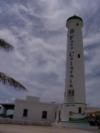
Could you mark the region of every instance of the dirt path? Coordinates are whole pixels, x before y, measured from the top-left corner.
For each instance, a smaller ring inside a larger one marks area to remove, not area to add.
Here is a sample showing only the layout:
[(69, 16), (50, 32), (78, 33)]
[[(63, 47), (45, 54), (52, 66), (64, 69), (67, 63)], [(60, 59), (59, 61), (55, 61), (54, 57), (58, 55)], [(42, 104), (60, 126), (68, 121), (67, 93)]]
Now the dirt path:
[(28, 126), (18, 125), (14, 125), (0, 124), (0, 133), (92, 133), (88, 131), (79, 130), (75, 129), (70, 129), (58, 127), (52, 127), (38, 126)]

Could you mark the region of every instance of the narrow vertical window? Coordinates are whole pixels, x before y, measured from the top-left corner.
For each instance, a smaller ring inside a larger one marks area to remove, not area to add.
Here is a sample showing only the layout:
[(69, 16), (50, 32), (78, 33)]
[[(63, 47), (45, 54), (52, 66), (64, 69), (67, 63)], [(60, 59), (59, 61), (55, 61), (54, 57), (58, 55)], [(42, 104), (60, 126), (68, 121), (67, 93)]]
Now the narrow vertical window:
[(78, 113), (81, 114), (82, 112), (82, 108), (80, 106), (78, 109)]
[(75, 31), (76, 30), (72, 29), (70, 30), (70, 34), (74, 33)]
[(80, 58), (80, 54), (78, 54), (77, 57)]
[(42, 111), (42, 119), (47, 119), (47, 111)]
[(28, 111), (29, 110), (25, 109), (23, 111), (23, 117), (27, 117), (28, 115)]
[(76, 26), (79, 26), (79, 23), (76, 23)]
[(74, 90), (72, 90), (72, 96), (74, 96)]

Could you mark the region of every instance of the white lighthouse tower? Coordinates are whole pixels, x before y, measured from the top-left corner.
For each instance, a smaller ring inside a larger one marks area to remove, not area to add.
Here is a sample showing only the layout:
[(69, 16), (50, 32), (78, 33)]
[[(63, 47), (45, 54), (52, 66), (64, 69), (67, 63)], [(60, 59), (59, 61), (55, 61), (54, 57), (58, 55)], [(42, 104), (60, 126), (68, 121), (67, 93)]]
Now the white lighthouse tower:
[(85, 86), (84, 69), (84, 62), (83, 47), (83, 43), (82, 32), (83, 22), (82, 18), (79, 17), (75, 15), (69, 18), (66, 23), (66, 27), (68, 28), (67, 41), (67, 53), (66, 70), (65, 88), (64, 100), (64, 104), (62, 108), (62, 121), (66, 121), (77, 118), (81, 118), (83, 116), (85, 109)]

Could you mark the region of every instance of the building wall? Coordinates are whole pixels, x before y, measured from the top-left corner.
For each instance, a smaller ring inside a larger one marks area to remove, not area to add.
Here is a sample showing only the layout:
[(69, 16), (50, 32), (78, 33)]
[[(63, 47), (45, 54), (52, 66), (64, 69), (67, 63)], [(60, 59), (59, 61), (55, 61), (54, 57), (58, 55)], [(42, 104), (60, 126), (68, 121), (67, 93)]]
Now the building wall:
[[(33, 99), (33, 102), (31, 98), (31, 100), (16, 100), (15, 105), (14, 119), (17, 120), (23, 121), (38, 122), (44, 121), (51, 122), (55, 121), (55, 114), (57, 107), (58, 106), (53, 103), (42, 103), (38, 101), (36, 102), (35, 100), (35, 103)], [(42, 117), (42, 113), (43, 111), (47, 111), (47, 119), (43, 119)], [(23, 114), (23, 110), (26, 109), (28, 110), (28, 114), (27, 117), (24, 117)]]
[[(64, 104), (62, 105), (61, 114), (61, 121), (69, 121), (70, 118), (81, 118), (85, 116), (86, 109), (86, 105), (84, 104)], [(81, 108), (81, 112), (79, 114), (79, 108)]]

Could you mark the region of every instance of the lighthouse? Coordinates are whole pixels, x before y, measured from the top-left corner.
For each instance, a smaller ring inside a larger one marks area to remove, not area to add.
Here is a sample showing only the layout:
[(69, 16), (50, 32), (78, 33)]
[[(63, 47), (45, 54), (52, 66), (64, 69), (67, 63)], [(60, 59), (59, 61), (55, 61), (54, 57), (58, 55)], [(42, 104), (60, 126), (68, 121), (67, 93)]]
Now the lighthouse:
[(66, 62), (65, 85), (64, 102), (64, 104), (62, 108), (62, 120), (64, 121), (68, 120), (67, 121), (72, 118), (79, 117), (79, 118), (83, 116), (81, 115), (84, 114), (85, 110), (85, 84), (84, 67), (84, 62), (83, 45), (82, 31), (83, 25), (83, 21), (81, 17), (75, 15), (67, 19), (66, 26), (68, 30), (67, 33), (67, 47)]

